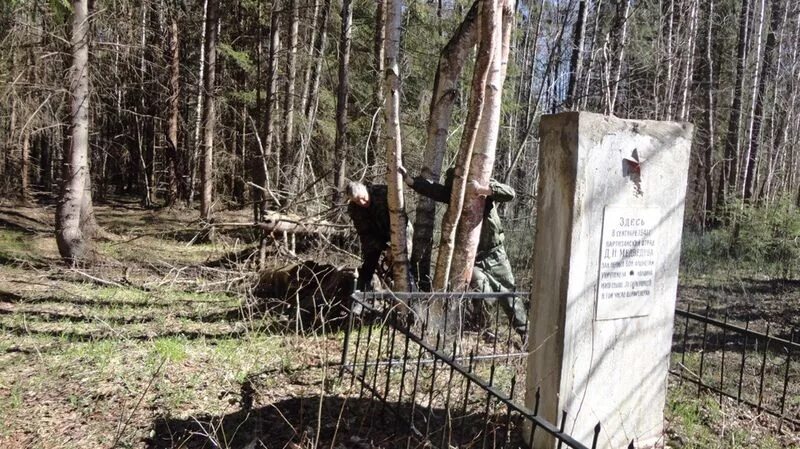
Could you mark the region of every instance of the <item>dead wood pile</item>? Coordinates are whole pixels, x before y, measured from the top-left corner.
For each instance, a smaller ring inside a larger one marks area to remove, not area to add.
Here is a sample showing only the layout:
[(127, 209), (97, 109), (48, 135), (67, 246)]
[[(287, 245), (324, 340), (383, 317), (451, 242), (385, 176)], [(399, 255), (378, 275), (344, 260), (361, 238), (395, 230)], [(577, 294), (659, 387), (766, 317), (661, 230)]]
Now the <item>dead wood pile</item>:
[(356, 273), (354, 269), (345, 267), (338, 267), (328, 264), (321, 264), (310, 260), (279, 267), (269, 268), (262, 271), (253, 292), (255, 296), (278, 308), (290, 318), (302, 323), (304, 329), (333, 325), (342, 322), (350, 303), (350, 297), (355, 287)]

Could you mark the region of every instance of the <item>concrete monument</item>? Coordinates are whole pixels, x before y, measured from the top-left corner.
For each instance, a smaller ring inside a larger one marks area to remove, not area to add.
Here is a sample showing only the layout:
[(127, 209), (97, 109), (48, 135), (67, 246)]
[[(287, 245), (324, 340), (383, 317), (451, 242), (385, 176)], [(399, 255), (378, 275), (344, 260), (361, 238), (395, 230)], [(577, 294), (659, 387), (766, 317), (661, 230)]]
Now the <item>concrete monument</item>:
[[(537, 387), (542, 395), (538, 413), (552, 423), (561, 424), (561, 411), (567, 411), (565, 432), (590, 447), (596, 423), (601, 423), (598, 448), (624, 448), (634, 439), (636, 448), (663, 447), (663, 417), (676, 296), (680, 247), (692, 132), (692, 125), (684, 123), (629, 120), (589, 113), (570, 112), (542, 117), (540, 128), (540, 173), (534, 263), (527, 385), (527, 403), (532, 407)], [(534, 449), (555, 448), (553, 437), (537, 431), (533, 444)]]

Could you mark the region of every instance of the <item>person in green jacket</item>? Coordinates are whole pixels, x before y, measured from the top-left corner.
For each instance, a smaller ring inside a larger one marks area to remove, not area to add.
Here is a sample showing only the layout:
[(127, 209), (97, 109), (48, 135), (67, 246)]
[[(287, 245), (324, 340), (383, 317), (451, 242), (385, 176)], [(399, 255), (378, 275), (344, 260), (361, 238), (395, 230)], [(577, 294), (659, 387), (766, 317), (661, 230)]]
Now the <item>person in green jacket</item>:
[[(515, 290), (515, 279), (504, 246), (504, 233), (495, 202), (508, 202), (514, 199), (515, 193), (512, 187), (492, 179), (487, 186), (473, 185), (478, 194), (486, 198), (483, 221), (470, 285), (473, 290), (480, 292), (509, 292)], [(411, 177), (402, 165), (399, 170), (406, 184), (417, 193), (442, 203), (449, 203), (454, 177), (454, 168), (446, 170), (444, 186), (421, 176)], [(514, 297), (501, 298), (500, 304), (516, 331), (523, 336), (527, 333), (527, 315), (523, 299)]]
[(359, 236), (362, 250), (362, 265), (358, 271), (357, 290), (363, 291), (371, 285), (372, 277), (379, 265), (381, 254), (390, 247), (391, 233), (388, 204), (388, 190), (386, 185), (371, 185), (367, 186), (359, 182), (352, 181), (347, 184), (345, 193), (349, 201), (347, 212), (351, 218)]

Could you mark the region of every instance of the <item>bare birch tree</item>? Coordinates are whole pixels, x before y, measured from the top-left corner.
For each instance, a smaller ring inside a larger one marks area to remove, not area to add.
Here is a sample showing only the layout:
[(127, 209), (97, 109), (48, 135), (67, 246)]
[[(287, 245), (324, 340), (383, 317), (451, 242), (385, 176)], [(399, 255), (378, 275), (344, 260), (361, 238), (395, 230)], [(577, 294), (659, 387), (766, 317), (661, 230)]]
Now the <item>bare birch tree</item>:
[(484, 109), (486, 93), (486, 85), (492, 63), (494, 35), (500, 32), (500, 4), (498, 0), (481, 0), (478, 23), (478, 49), (471, 88), (467, 117), (456, 163), (450, 200), (441, 227), (441, 236), (433, 285), (435, 291), (446, 291), (451, 285), (450, 276), (455, 246), (457, 225), (464, 205), (464, 193), (466, 189), (467, 175), (466, 171), (470, 166)]
[[(295, 153), (294, 140), (294, 121), (296, 73), (299, 20), (298, 0), (289, 0), (289, 34), (287, 51), (286, 80), (283, 109), (283, 134), (282, 151), (284, 155), (283, 159), (287, 165), (284, 171), (288, 179), (285, 179), (283, 185), (288, 186), (297, 182), (298, 166), (302, 167), (304, 163), (302, 153)], [(289, 196), (293, 196), (294, 190), (290, 188)]]
[(201, 144), (202, 119), (205, 79), (205, 70), (206, 66), (205, 62), (206, 52), (205, 48), (207, 27), (205, 25), (208, 19), (208, 4), (210, 0), (204, 0), (203, 7), (203, 27), (200, 41), (201, 43), (200, 52), (199, 71), (197, 87), (197, 96), (195, 110), (195, 115), (193, 149), (189, 165), (190, 176), (187, 201), (190, 208), (193, 204), (194, 200), (198, 161)]
[(336, 111), (336, 134), (334, 146), (337, 157), (335, 161), (334, 176), (335, 198), (338, 202), (339, 196), (344, 189), (348, 149), (347, 140), (348, 109), (349, 81), (349, 68), (352, 27), (352, 0), (342, 0), (342, 8), (341, 12), (342, 22), (340, 41), (340, 53), (338, 73), (338, 81)]
[[(431, 99), (430, 112), (427, 128), (427, 136), (422, 173), (428, 179), (439, 179), (447, 146), (447, 141), (454, 105), (458, 96), (457, 83), (468, 55), (475, 45), (477, 33), (478, 0), (472, 6), (450, 40), (440, 53), (437, 71), (435, 76), (433, 94)], [(420, 195), (417, 202), (411, 260), (412, 267), (420, 289), (426, 291), (431, 287), (430, 271), (434, 224), (435, 220), (435, 200)]]
[[(512, 7), (508, 0), (501, 0), (495, 5), (497, 20), (491, 31), (491, 63), (485, 87), (486, 91), (480, 123), (468, 175), (468, 185), (487, 186), (492, 176), (500, 127), (502, 95), (510, 49), (510, 42), (514, 20)], [(485, 198), (469, 187), (465, 192), (464, 207), (457, 228), (456, 239), (459, 243), (455, 248), (450, 276), (452, 288), (456, 291), (462, 291), (468, 288), (477, 251), (484, 214)]]
[(402, 144), (400, 122), (400, 63), (399, 59), (403, 0), (387, 0), (385, 52), (386, 59), (385, 66), (385, 90), (388, 95), (385, 108), (385, 114), (387, 127), (386, 146), (388, 199), (391, 233), (392, 268), (395, 291), (409, 291), (414, 287), (410, 276), (407, 250), (406, 231), (407, 221), (403, 191), (403, 179), (397, 168), (402, 164)]
[(375, 114), (372, 121), (373, 125), (369, 137), (367, 148), (367, 165), (372, 167), (372, 175), (378, 176), (376, 164), (376, 155), (381, 142), (382, 132), (382, 120), (377, 119), (378, 113), (382, 110), (385, 99), (383, 86), (384, 80), (383, 78), (385, 69), (385, 55), (384, 51), (385, 47), (386, 21), (385, 13), (386, 0), (377, 0), (375, 12), (375, 25), (373, 49), (376, 75), (373, 87), (374, 90), (373, 95), (375, 107)]
[(782, 7), (782, 2), (771, 0), (771, 16), (770, 25), (764, 49), (764, 56), (758, 81), (757, 86), (754, 90), (754, 104), (752, 117), (753, 125), (747, 157), (743, 192), (743, 200), (748, 201), (753, 197), (755, 178), (761, 145), (761, 135), (764, 119), (764, 105), (767, 83), (772, 80), (773, 62), (775, 56), (776, 36), (779, 32), (783, 16)]

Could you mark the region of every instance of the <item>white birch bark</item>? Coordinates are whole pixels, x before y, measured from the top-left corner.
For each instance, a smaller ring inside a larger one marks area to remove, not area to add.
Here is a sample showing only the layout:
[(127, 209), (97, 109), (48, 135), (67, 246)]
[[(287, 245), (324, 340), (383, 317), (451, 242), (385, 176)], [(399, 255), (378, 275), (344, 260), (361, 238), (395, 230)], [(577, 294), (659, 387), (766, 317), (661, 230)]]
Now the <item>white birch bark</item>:
[[(195, 112), (195, 124), (192, 155), (190, 161), (190, 180), (188, 188), (189, 193), (187, 200), (190, 207), (193, 203), (195, 191), (195, 186), (197, 171), (197, 162), (201, 145), (200, 136), (202, 128), (202, 115), (204, 95), (205, 59), (205, 51), (206, 29), (205, 24), (202, 29), (198, 80), (198, 88)], [(203, 15), (203, 23), (207, 22), (208, 0), (204, 0)]]
[[(457, 83), (468, 55), (475, 45), (477, 33), (477, 18), (479, 2), (475, 2), (447, 45), (441, 50), (438, 68), (435, 79), (428, 123), (424, 165), (422, 171), (423, 175), (434, 180), (439, 179), (446, 148), (452, 114), (457, 95)], [(430, 270), (434, 223), (435, 219), (435, 202), (430, 198), (419, 196), (417, 204), (411, 260), (421, 290), (429, 290), (431, 285)]]
[[(513, 21), (513, 11), (508, 1), (501, 0), (495, 5), (496, 11), (491, 37), (491, 63), (486, 83), (483, 110), (467, 178), (469, 186), (473, 181), (483, 186), (488, 185), (493, 171), (500, 126), (502, 96), (503, 86), (505, 80)], [(464, 206), (457, 228), (456, 241), (460, 243), (455, 247), (450, 275), (452, 288), (456, 291), (466, 290), (469, 286), (473, 267), (479, 241), (485, 203), (485, 197), (479, 195), (470, 188), (465, 191)]]
[(386, 158), (388, 166), (387, 179), (391, 234), (392, 268), (395, 291), (409, 291), (413, 288), (410, 276), (407, 251), (406, 230), (407, 220), (404, 201), (402, 176), (398, 171), (398, 167), (402, 162), (402, 145), (400, 123), (400, 83), (399, 62), (400, 40), (403, 0), (388, 0), (386, 12), (385, 67), (385, 90), (387, 97), (385, 111), (387, 135), (386, 140)]
[(442, 223), (441, 236), (433, 286), (434, 291), (444, 291), (450, 287), (451, 268), (455, 247), (457, 225), (464, 205), (464, 195), (467, 178), (466, 170), (470, 167), (473, 153), (476, 143), (483, 114), (486, 94), (486, 85), (491, 67), (493, 52), (494, 33), (500, 33), (500, 0), (481, 0), (479, 15), (478, 40), (479, 44), (471, 88), (469, 107), (456, 165), (449, 204)]

